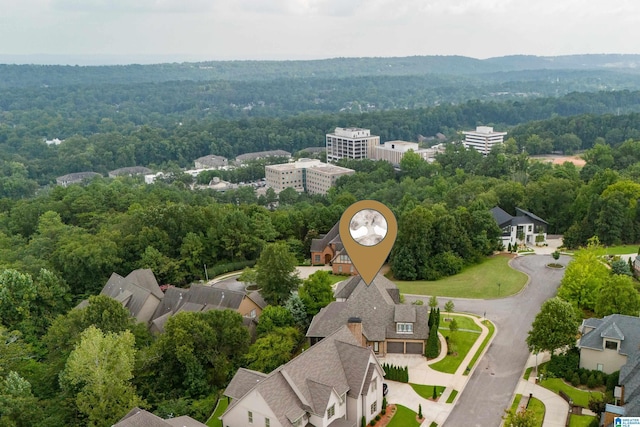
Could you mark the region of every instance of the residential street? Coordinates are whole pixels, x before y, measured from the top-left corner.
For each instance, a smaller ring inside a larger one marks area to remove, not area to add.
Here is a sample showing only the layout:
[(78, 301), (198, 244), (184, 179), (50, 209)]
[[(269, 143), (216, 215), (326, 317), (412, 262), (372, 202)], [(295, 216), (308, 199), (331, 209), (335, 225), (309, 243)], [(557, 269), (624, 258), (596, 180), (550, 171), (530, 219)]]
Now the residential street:
[[(553, 261), (550, 255), (529, 255), (516, 258), (511, 262), (513, 267), (529, 275), (530, 281), (523, 291), (517, 295), (511, 297), (493, 300), (451, 299), (455, 304), (456, 311), (472, 313), (486, 317), (495, 323), (497, 330), (496, 336), (485, 355), (479, 362), (464, 390), (459, 397), (454, 409), (443, 425), (449, 427), (470, 426), (487, 427), (500, 425), (505, 409), (510, 407), (512, 398), (524, 370), (529, 354), (525, 341), (530, 326), (544, 301), (555, 295), (564, 270), (548, 269), (545, 265)], [(407, 302), (422, 298), (428, 304), (428, 297), (411, 296), (405, 295)], [(560, 262), (565, 265), (570, 261), (570, 257), (562, 256)], [(450, 299), (442, 296), (442, 302)]]

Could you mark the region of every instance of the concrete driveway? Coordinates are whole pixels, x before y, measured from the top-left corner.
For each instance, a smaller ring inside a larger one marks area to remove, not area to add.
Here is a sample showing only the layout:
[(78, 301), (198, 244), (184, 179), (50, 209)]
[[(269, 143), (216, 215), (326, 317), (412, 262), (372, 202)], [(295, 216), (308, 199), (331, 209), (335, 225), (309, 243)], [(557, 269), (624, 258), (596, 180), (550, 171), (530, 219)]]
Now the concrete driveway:
[[(553, 260), (550, 255), (528, 255), (515, 258), (511, 263), (512, 267), (524, 272), (529, 276), (529, 281), (524, 290), (517, 295), (501, 299), (479, 300), (451, 298), (455, 305), (456, 311), (473, 313), (482, 316), (486, 313), (486, 317), (496, 324), (498, 330), (490, 346), (472, 374), (463, 392), (458, 398), (455, 408), (444, 423), (446, 427), (474, 426), (481, 427), (500, 426), (505, 409), (510, 407), (514, 392), (523, 373), (529, 354), (525, 340), (532, 323), (543, 302), (556, 294), (560, 281), (564, 274), (564, 270), (550, 269), (545, 266)], [(420, 298), (427, 304), (429, 296), (404, 295), (407, 303)], [(562, 256), (559, 261), (566, 266), (570, 260), (568, 256)]]

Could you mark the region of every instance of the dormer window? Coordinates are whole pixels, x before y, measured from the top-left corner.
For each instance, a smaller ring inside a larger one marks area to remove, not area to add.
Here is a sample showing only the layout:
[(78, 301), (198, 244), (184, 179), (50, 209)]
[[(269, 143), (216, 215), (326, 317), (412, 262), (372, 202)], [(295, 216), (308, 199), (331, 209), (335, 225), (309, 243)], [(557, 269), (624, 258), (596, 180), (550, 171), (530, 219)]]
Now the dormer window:
[(413, 323), (398, 323), (396, 324), (397, 330), (396, 328), (397, 333), (405, 334), (412, 333), (413, 333)]
[(617, 341), (613, 341), (605, 340), (605, 349), (616, 350), (618, 350), (618, 343)]

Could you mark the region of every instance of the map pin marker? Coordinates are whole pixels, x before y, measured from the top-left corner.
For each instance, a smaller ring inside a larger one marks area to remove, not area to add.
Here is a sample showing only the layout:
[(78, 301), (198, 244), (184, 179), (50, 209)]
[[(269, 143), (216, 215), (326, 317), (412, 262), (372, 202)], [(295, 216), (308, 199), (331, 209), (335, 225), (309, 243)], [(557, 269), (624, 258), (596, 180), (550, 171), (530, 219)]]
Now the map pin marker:
[(371, 200), (363, 200), (353, 204), (346, 209), (341, 218), (339, 228), (340, 237), (346, 251), (362, 279), (369, 285), (381, 268), (392, 248), (397, 235), (397, 222), (395, 216), (388, 207), (379, 202)]

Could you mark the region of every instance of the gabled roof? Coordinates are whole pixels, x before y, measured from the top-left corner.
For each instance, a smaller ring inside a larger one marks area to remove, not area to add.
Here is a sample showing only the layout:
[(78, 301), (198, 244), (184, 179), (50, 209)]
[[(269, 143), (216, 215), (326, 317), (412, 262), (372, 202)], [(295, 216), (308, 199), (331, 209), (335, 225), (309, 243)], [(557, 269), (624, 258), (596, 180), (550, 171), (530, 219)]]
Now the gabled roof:
[(351, 276), (351, 277), (338, 283), (335, 290), (334, 295), (335, 299), (348, 299), (351, 294), (361, 280), (360, 276)]
[(117, 423), (112, 427), (206, 427), (206, 425), (201, 423), (194, 419), (188, 416), (182, 416), (165, 420), (145, 410), (143, 410), (137, 407), (135, 407)]
[(267, 374), (244, 368), (239, 368), (231, 381), (225, 390), (225, 395), (230, 397), (233, 399), (238, 399), (242, 397), (259, 382), (267, 377)]
[(619, 384), (624, 386), (625, 390), (624, 396), (625, 402), (625, 415), (632, 416), (640, 416), (640, 351), (637, 351), (628, 357), (627, 363), (621, 367), (619, 377)]
[(495, 220), (498, 225), (498, 226), (503, 227), (504, 225), (511, 224), (511, 219), (512, 221), (513, 217), (501, 208), (499, 206), (495, 206), (495, 207), (491, 209), (491, 213)]
[[(323, 337), (327, 336), (342, 326), (347, 324), (350, 317), (358, 317), (362, 320), (363, 333), (368, 341), (384, 341), (389, 338), (416, 339), (428, 339), (428, 306), (398, 305), (397, 286), (379, 273), (369, 286), (357, 276), (358, 283), (345, 302), (333, 302), (319, 312), (313, 319), (306, 335), (308, 337)], [(397, 334), (395, 325), (396, 311), (397, 306), (399, 319), (414, 319), (413, 334)]]
[(597, 350), (603, 350), (603, 340), (606, 338), (620, 340), (619, 353), (625, 355), (629, 356), (637, 352), (640, 344), (640, 318), (638, 317), (617, 314), (613, 314), (600, 319), (588, 319), (583, 322), (583, 331), (585, 326), (595, 327), (596, 328), (584, 334), (579, 341), (579, 348), (587, 348)]
[(526, 216), (537, 221), (541, 222), (545, 224), (549, 224), (546, 221), (532, 213), (523, 209), (516, 207), (516, 216)]
[(113, 273), (100, 293), (106, 295), (120, 302), (126, 308), (127, 308), (132, 316), (137, 318), (148, 299), (151, 295), (160, 301), (164, 298), (164, 294), (161, 290), (151, 270), (147, 269), (135, 270), (125, 277)]
[[(225, 396), (242, 395), (233, 399), (227, 410), (227, 413), (253, 393), (259, 394), (264, 400), (283, 426), (292, 426), (292, 422), (298, 419), (307, 412), (323, 416), (331, 395), (341, 396), (346, 393), (358, 395), (361, 391), (367, 375), (373, 355), (371, 349), (361, 347), (345, 325), (286, 364), (279, 367), (261, 379), (260, 374), (247, 370), (239, 370), (225, 392)], [(249, 389), (252, 381), (257, 382)], [(352, 421), (347, 425), (353, 425)]]
[(311, 247), (310, 252), (321, 252), (331, 243), (339, 243), (341, 247), (342, 245), (339, 234), (339, 222), (337, 222), (329, 231), (328, 233), (316, 239), (312, 239)]

